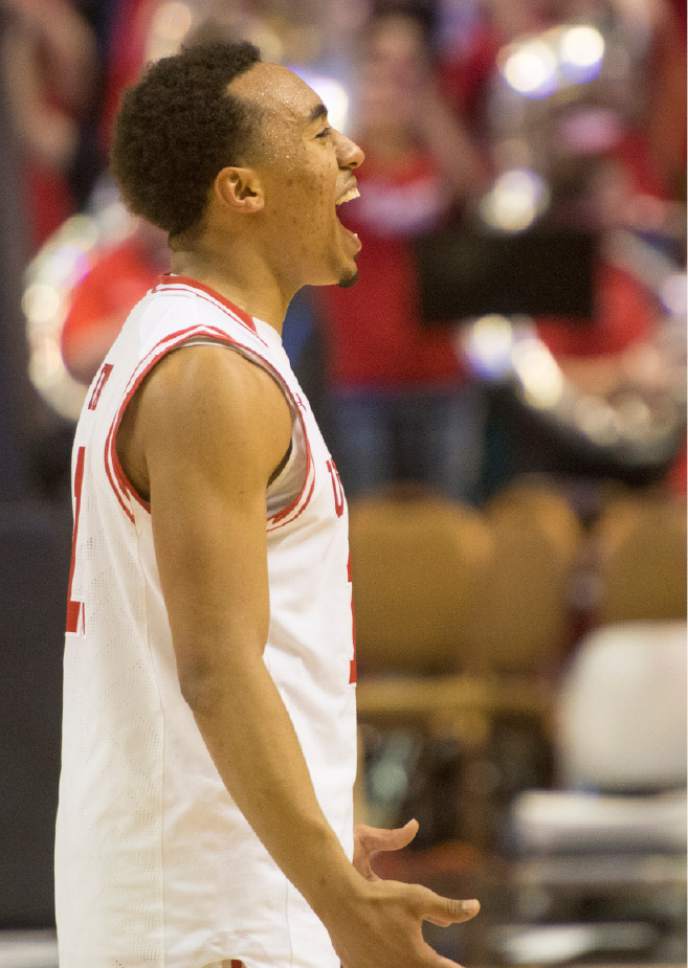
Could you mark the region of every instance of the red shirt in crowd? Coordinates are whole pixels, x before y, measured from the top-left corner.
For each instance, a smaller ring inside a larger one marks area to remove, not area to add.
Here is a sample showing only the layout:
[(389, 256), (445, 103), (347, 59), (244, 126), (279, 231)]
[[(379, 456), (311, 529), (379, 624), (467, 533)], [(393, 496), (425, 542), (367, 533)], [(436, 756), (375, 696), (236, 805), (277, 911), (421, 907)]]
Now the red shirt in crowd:
[(624, 270), (602, 262), (597, 268), (595, 282), (595, 316), (590, 320), (574, 320), (552, 317), (541, 317), (536, 320), (539, 336), (556, 357), (595, 357), (620, 353), (633, 343), (649, 338), (654, 327), (657, 311), (647, 290)]
[(464, 371), (457, 359), (448, 330), (443, 327), (425, 328), (420, 318), (417, 276), (410, 241), (414, 234), (431, 228), (442, 220), (449, 205), (445, 184), (431, 159), (419, 152), (408, 157), (404, 164), (393, 172), (377, 167), (371, 156), (357, 175), (362, 197), (341, 210), (343, 222), (359, 234), (363, 247), (357, 259), (359, 279), (351, 288), (326, 287), (322, 292), (327, 324), (330, 378), (334, 387), (387, 388), (447, 386), (462, 381)]
[(132, 307), (155, 283), (161, 271), (158, 261), (152, 257), (136, 236), (132, 236), (119, 245), (100, 255), (89, 272), (75, 287), (68, 316), (63, 327), (61, 345), (63, 358), (67, 367), (80, 379), (90, 379), (101, 359), (96, 359), (92, 374), (84, 373), (81, 361), (88, 356), (88, 344), (106, 349), (113, 341)]

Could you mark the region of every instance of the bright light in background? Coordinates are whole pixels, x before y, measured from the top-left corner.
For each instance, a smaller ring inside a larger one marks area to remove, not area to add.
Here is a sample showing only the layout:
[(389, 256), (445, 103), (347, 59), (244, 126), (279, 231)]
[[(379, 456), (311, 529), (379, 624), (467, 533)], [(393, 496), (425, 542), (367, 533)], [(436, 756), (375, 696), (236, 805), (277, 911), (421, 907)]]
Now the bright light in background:
[(575, 403), (574, 418), (576, 424), (583, 433), (600, 446), (611, 446), (618, 442), (619, 436), (618, 416), (610, 406), (603, 400), (593, 396), (587, 395), (582, 397)]
[(578, 67), (590, 67), (598, 64), (602, 61), (605, 51), (605, 41), (599, 30), (592, 26), (586, 25), (579, 25), (564, 29), (561, 37), (560, 50), (562, 61)]
[(538, 340), (533, 339), (517, 343), (514, 347), (512, 354), (513, 369), (521, 381), (524, 398), (536, 409), (551, 409), (559, 403), (563, 394), (564, 382), (560, 368), (547, 347)]
[(34, 283), (27, 288), (22, 299), (22, 310), (31, 323), (40, 326), (50, 322), (60, 310), (62, 303), (62, 295), (57, 288), (51, 285), (39, 283)]
[(69, 420), (77, 420), (86, 389), (70, 376), (62, 360), (60, 346), (61, 334), (74, 286), (90, 268), (92, 252), (99, 247), (120, 241), (133, 227), (136, 221), (118, 201), (105, 205), (92, 215), (84, 213), (72, 216), (46, 241), (27, 268), (25, 286), (22, 302), (29, 348), (29, 375), (40, 396), (59, 414)]
[(685, 273), (673, 273), (667, 277), (661, 285), (660, 296), (663, 304), (672, 315), (677, 316), (685, 316), (688, 310), (688, 297), (687, 288), (688, 280)]
[(350, 98), (343, 84), (332, 77), (318, 74), (305, 67), (290, 65), (290, 69), (304, 80), (319, 96), (328, 110), (329, 123), (338, 130), (346, 132), (349, 118)]
[(594, 79), (600, 72), (605, 52), (606, 45), (603, 36), (595, 27), (587, 25), (562, 28), (560, 37), (559, 54), (562, 74), (568, 82), (581, 83)]
[(594, 25), (578, 24), (553, 28), (536, 37), (521, 39), (505, 47), (500, 53), (498, 59), (500, 72), (512, 90), (528, 98), (546, 98), (562, 87), (591, 81), (600, 73), (606, 50), (606, 43), (602, 34)]
[(493, 228), (511, 232), (521, 231), (529, 227), (548, 206), (550, 199), (550, 192), (544, 179), (534, 171), (527, 169), (513, 169), (504, 173), (498, 178), (490, 192), (480, 202), (480, 213), (485, 222)]
[(507, 47), (500, 59), (500, 69), (508, 84), (517, 92), (529, 97), (546, 97), (557, 88), (557, 60), (554, 53), (548, 44), (542, 40), (536, 39)]
[(496, 314), (489, 314), (478, 319), (462, 333), (462, 347), (474, 371), (484, 378), (497, 379), (508, 373), (511, 367), (511, 355), (514, 343), (514, 331), (512, 323), (507, 317)]

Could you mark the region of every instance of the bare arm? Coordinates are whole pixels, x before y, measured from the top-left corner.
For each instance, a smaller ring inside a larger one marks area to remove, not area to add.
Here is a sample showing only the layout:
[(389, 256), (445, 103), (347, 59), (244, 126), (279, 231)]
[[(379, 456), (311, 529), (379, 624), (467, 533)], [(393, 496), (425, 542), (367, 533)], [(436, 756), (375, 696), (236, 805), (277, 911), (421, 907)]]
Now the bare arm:
[[(176, 652), (181, 688), (226, 787), (277, 864), (325, 923), (347, 968), (378, 968), (448, 964), (423, 943), (420, 931), (422, 914), (450, 923), (475, 913), (420, 887), (368, 881), (354, 869), (321, 811), (292, 722), (263, 661), (269, 618), (265, 506), (266, 484), (288, 448), (292, 420), (282, 393), (267, 374), (230, 351), (209, 346), (176, 352), (156, 368), (140, 394), (136, 413), (145, 480), (150, 493), (155, 549)], [(422, 953), (422, 960), (408, 960), (414, 949)], [(371, 912), (371, 899), (385, 902)]]
[(417, 123), (419, 134), (427, 150), (431, 153), (457, 198), (476, 195), (487, 185), (487, 167), (467, 130), (442, 96), (433, 79), (429, 75), (421, 83), (415, 102)]

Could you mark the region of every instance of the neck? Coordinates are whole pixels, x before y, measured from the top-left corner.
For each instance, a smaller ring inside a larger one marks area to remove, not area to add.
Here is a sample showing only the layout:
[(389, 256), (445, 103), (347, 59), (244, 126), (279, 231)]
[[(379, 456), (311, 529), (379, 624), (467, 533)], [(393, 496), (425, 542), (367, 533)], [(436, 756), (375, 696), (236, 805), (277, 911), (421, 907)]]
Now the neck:
[(173, 273), (191, 277), (215, 290), (247, 313), (266, 322), (281, 335), (287, 308), (295, 292), (280, 284), (279, 280), (263, 258), (254, 250), (237, 247), (225, 247), (220, 251), (201, 247), (173, 250), (171, 260), (171, 268)]

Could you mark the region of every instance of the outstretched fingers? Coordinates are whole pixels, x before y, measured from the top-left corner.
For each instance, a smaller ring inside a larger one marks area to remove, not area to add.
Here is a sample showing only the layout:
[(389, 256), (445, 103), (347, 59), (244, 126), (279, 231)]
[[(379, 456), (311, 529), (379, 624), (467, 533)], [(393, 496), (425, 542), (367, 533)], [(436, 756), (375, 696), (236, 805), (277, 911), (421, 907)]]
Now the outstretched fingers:
[(408, 846), (417, 834), (419, 827), (418, 820), (412, 819), (401, 828), (391, 829), (377, 828), (362, 824), (357, 825), (355, 832), (355, 846), (353, 862), (356, 869), (369, 880), (379, 880), (372, 867), (371, 862), (375, 854), (385, 851), (395, 851), (400, 850)]
[(383, 851), (394, 851), (402, 849), (409, 845), (415, 837), (419, 828), (418, 820), (412, 819), (402, 827), (393, 829), (376, 828), (365, 825), (358, 825), (357, 834), (362, 846), (371, 854)]
[(480, 912), (480, 904), (476, 899), (462, 900), (444, 897), (426, 888), (418, 887), (417, 905), (418, 912), (422, 920), (430, 921), (435, 924), (444, 927), (457, 923), (463, 923), (472, 919)]

